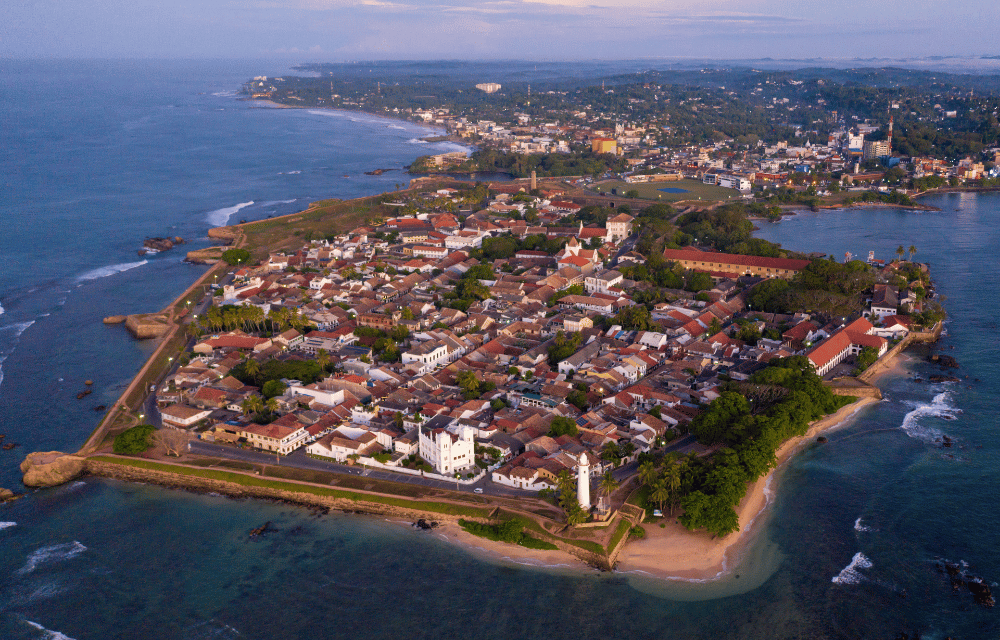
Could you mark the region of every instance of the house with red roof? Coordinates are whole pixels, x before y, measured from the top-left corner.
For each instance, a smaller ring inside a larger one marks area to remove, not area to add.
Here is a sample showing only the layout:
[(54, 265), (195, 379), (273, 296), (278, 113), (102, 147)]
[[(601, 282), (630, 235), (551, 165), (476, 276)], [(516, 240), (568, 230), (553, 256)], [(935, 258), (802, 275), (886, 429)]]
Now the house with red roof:
[(874, 335), (875, 329), (873, 325), (864, 318), (860, 318), (836, 331), (828, 338), (808, 351), (805, 355), (813, 365), (818, 375), (823, 376), (840, 363), (849, 355), (858, 355), (865, 347), (871, 347), (875, 349), (880, 357), (887, 351), (888, 343), (884, 338)]

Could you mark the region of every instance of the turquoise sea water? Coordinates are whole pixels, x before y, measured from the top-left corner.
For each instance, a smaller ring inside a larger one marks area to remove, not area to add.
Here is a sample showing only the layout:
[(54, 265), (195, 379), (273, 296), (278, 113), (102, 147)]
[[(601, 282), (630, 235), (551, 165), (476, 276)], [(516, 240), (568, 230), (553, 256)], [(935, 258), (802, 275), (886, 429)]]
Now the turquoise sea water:
[[(962, 384), (929, 385), (910, 378), (935, 372), (916, 350), (906, 355), (906, 374), (882, 380), (888, 397), (792, 460), (773, 481), (774, 502), (742, 564), (717, 584), (654, 583), (639, 576), (525, 567), (506, 561), (487, 561), (432, 534), (372, 517), (314, 514), (304, 509), (90, 478), (0, 507), (0, 638), (207, 638), (891, 638), (918, 631), (926, 638), (992, 638), (1000, 632), (995, 613), (975, 605), (967, 592), (955, 593), (933, 564), (939, 558), (963, 563), (990, 583), (1000, 580), (997, 525), (997, 329), (1000, 196), (955, 195), (930, 200), (942, 213), (877, 210), (804, 214), (763, 228), (760, 235), (796, 249), (891, 256), (898, 244), (918, 246), (918, 258), (930, 264), (952, 317), (940, 348), (961, 361)], [(150, 349), (98, 321), (107, 314), (156, 309), (180, 292), (201, 271), (167, 252), (129, 269), (107, 267), (141, 262), (134, 252), (145, 235), (177, 234), (200, 241), (219, 211), (254, 200), (236, 214), (249, 217), (287, 212), (322, 196), (348, 197), (388, 189), (401, 178), (362, 176), (365, 170), (402, 166), (428, 148), (413, 141), (424, 129), (357, 116), (253, 108), (228, 94), (249, 76), (287, 72), (263, 63), (0, 63), (0, 110), (15, 126), (1, 128), (0, 252), (11, 267), (0, 272), (0, 349), (4, 378), (0, 386), (0, 431), (23, 446), (0, 454), (0, 486), (18, 486), (17, 464), (28, 450), (74, 449), (97, 423), (91, 405), (113, 401)], [(267, 520), (279, 530), (253, 542), (246, 533)], [(97, 391), (86, 401), (74, 399), (85, 378), (94, 378)], [(942, 433), (957, 441), (951, 450), (939, 446)]]

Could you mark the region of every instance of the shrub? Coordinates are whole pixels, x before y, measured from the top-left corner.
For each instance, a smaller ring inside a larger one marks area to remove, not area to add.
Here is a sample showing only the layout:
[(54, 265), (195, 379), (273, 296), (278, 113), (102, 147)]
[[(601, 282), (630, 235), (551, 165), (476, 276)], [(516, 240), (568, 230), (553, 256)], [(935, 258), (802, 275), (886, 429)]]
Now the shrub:
[(136, 455), (144, 452), (151, 447), (150, 436), (157, 430), (153, 425), (145, 424), (141, 424), (126, 430), (115, 437), (113, 445), (113, 450), (115, 454), (130, 455)]

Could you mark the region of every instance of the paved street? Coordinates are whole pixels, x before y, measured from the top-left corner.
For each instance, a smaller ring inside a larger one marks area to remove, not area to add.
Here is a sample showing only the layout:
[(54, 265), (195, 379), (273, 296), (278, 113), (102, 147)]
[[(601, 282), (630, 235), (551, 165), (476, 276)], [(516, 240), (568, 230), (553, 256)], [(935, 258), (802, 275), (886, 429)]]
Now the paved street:
[(483, 493), (488, 495), (512, 497), (525, 496), (536, 496), (534, 492), (518, 490), (496, 485), (486, 477), (473, 484), (463, 484), (377, 469), (360, 468), (316, 459), (306, 455), (304, 449), (300, 449), (288, 456), (278, 457), (273, 454), (200, 441), (191, 441), (189, 451), (194, 454), (217, 457), (259, 464), (275, 464), (309, 470), (329, 472), (346, 475), (352, 475), (405, 484), (413, 484), (433, 488), (466, 492), (473, 492), (475, 488), (483, 488)]

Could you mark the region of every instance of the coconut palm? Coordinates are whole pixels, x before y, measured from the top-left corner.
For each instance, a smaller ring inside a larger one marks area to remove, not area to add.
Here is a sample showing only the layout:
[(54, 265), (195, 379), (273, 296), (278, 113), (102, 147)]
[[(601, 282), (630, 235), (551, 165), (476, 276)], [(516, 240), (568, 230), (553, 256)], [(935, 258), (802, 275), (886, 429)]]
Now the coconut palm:
[(909, 256), (909, 260), (913, 261), (912, 260), (914, 255), (917, 251), (917, 248), (913, 245), (911, 244), (908, 249)]
[(896, 250), (896, 254), (898, 255), (899, 260), (902, 260), (903, 256), (905, 252), (903, 245), (899, 245)]
[(645, 484), (651, 484), (657, 476), (658, 472), (653, 462), (648, 460), (639, 466), (639, 476), (641, 481)]
[(667, 466), (664, 476), (664, 483), (669, 493), (670, 513), (673, 517), (675, 507), (678, 501), (682, 480), (681, 468), (679, 464), (672, 463)]
[(243, 414), (247, 416), (258, 414), (263, 410), (264, 404), (262, 398), (256, 395), (249, 395), (244, 401), (241, 406)]
[(329, 354), (326, 349), (319, 349), (317, 356), (317, 362), (321, 368), (325, 371), (330, 362), (330, 358)]
[(602, 475), (600, 483), (600, 489), (604, 494), (606, 498), (610, 498), (610, 495), (620, 486), (620, 482), (614, 478), (613, 473), (609, 470)]
[(251, 357), (244, 362), (244, 369), (247, 375), (251, 377), (256, 382), (261, 372), (261, 368), (259, 362)]
[(663, 508), (663, 503), (670, 499), (670, 492), (664, 477), (657, 477), (651, 485), (652, 490), (649, 496), (649, 498), (658, 504), (661, 512)]

